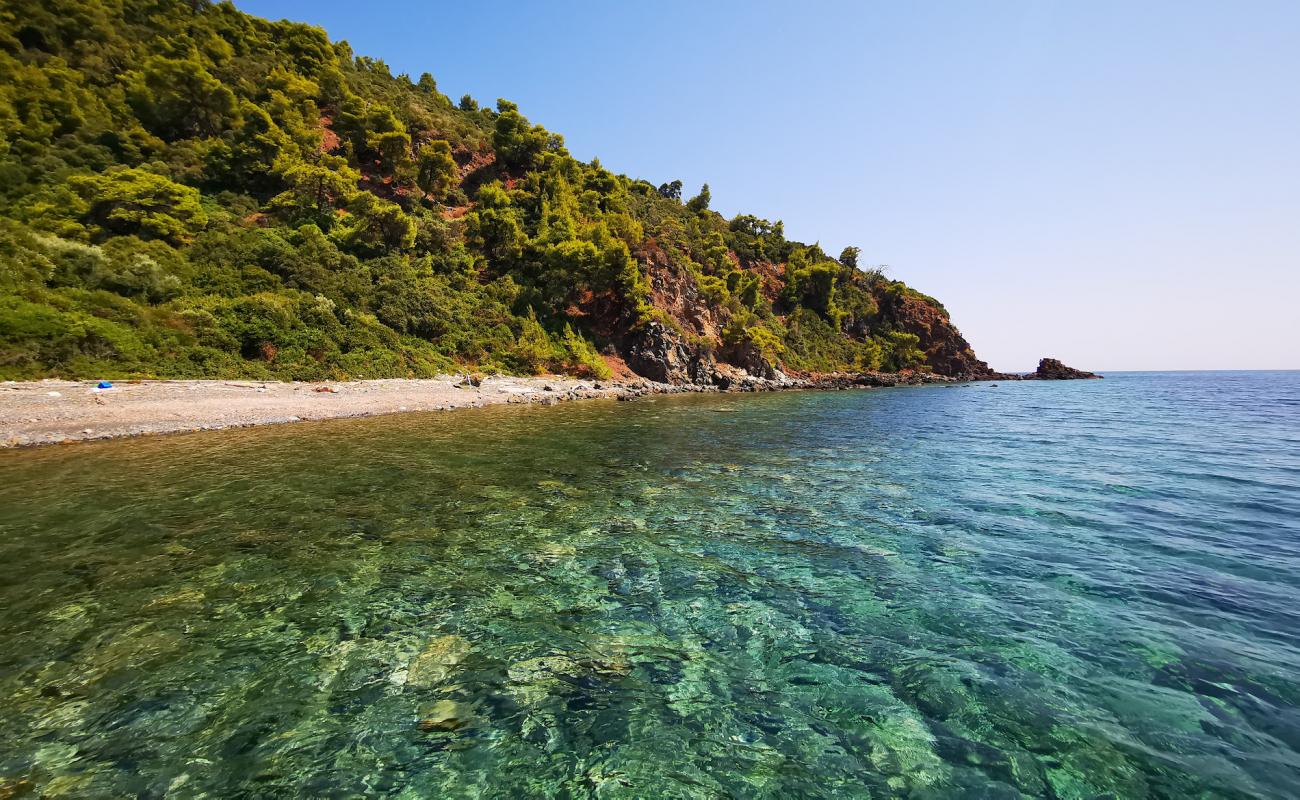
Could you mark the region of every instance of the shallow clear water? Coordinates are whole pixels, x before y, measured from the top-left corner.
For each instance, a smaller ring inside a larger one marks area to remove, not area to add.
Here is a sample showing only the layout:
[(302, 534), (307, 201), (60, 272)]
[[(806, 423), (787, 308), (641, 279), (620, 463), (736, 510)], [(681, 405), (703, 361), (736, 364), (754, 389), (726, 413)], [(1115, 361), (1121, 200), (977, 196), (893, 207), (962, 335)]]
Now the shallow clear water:
[(0, 793), (77, 797), (1131, 797), (1300, 797), (1300, 373), (1118, 374), (1104, 381), (591, 402), (544, 409), (505, 408), (299, 425), (0, 453)]

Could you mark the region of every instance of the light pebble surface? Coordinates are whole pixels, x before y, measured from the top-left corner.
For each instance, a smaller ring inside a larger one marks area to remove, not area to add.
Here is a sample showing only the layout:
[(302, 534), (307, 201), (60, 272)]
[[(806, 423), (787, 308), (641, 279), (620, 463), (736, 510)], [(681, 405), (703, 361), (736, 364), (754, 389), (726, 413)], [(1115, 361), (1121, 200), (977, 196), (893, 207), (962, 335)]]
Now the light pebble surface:
[[(557, 377), (485, 377), (478, 388), (467, 384), (459, 375), (430, 379), (393, 379), (318, 383), (203, 380), (115, 382), (112, 389), (95, 391), (96, 382), (49, 380), (29, 382), (0, 382), (0, 448), (120, 437), (420, 411), (431, 411), (509, 403), (547, 403), (586, 398), (628, 398), (649, 393), (682, 391), (677, 387), (643, 381), (596, 381)], [(326, 385), (334, 392), (316, 391)]]

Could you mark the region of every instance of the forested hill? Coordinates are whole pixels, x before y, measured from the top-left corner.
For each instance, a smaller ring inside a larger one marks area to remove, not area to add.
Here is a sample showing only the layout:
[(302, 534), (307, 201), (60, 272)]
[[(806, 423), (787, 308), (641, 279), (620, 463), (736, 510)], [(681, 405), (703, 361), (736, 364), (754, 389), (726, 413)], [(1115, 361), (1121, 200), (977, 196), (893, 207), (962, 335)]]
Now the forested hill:
[(512, 102), (447, 98), (428, 73), (413, 81), (308, 25), (267, 21), (199, 0), (8, 0), (0, 8), (0, 377), (244, 377), (298, 379), (424, 376), (467, 368), (515, 373), (562, 372), (600, 376), (627, 369), (658, 380), (712, 382), (738, 373), (927, 369), (948, 375), (986, 373), (938, 302), (859, 264), (856, 247), (837, 255), (786, 238), (781, 223), (746, 215), (729, 220), (709, 209), (708, 187), (684, 197), (680, 181), (646, 182), (571, 157), (561, 137), (529, 122)]

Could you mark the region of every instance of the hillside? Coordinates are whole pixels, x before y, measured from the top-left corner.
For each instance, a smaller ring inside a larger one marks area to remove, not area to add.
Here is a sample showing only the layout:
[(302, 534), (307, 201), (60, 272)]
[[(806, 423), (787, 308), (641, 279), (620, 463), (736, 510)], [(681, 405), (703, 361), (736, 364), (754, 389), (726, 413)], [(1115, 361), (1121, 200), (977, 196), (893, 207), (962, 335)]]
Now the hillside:
[(668, 382), (725, 383), (741, 371), (760, 376), (838, 371), (927, 370), (951, 376), (988, 374), (938, 302), (859, 264), (856, 247), (837, 255), (785, 238), (782, 223), (744, 214), (729, 220), (709, 209), (709, 188), (684, 198), (680, 181), (648, 182), (573, 159), (559, 136), (529, 122), (513, 103), (499, 99), (493, 108), (444, 96), (428, 73), (413, 81), (308, 25), (263, 20), (202, 0), (9, 0), (0, 11), (0, 377), (234, 377), (291, 379), (423, 377), (465, 368), (519, 374), (558, 372), (598, 377), (629, 372)]

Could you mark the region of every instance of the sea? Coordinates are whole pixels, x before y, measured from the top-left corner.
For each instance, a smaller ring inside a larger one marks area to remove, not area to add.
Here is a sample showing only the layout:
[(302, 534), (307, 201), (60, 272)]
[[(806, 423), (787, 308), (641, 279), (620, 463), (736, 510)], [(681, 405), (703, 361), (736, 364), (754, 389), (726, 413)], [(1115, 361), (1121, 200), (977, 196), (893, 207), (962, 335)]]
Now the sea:
[(0, 797), (139, 798), (1300, 798), (1300, 372), (1109, 373), (1104, 380), (663, 397), (340, 420), (0, 452)]

